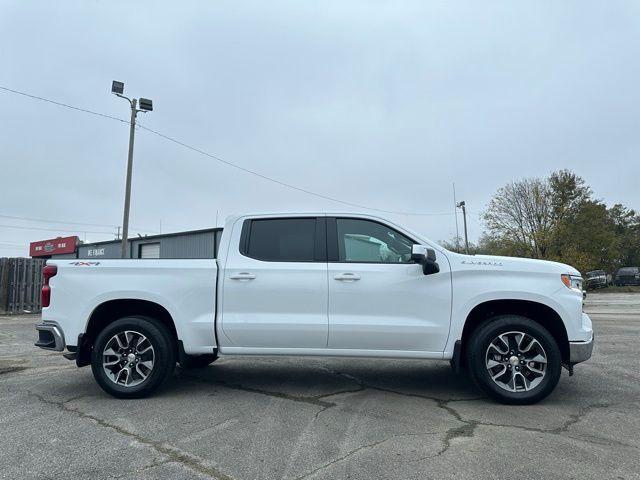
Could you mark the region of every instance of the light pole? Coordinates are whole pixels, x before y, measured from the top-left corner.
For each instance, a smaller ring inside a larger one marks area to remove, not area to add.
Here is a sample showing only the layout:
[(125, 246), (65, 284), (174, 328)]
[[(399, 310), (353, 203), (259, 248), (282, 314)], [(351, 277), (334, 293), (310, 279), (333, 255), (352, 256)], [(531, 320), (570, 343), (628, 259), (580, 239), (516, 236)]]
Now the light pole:
[(465, 246), (465, 254), (469, 254), (468, 236), (467, 229), (466, 209), (466, 205), (465, 201), (462, 201), (457, 204), (457, 207), (462, 209), (463, 215), (464, 226)]
[(127, 246), (129, 217), (131, 190), (132, 168), (136, 118), (138, 112), (145, 112), (153, 110), (152, 101), (144, 98), (136, 99), (130, 99), (123, 95), (124, 86), (124, 82), (113, 81), (111, 92), (117, 96), (125, 99), (130, 103), (131, 111), (129, 143), (126, 180), (124, 209), (122, 231), (121, 258), (127, 258)]

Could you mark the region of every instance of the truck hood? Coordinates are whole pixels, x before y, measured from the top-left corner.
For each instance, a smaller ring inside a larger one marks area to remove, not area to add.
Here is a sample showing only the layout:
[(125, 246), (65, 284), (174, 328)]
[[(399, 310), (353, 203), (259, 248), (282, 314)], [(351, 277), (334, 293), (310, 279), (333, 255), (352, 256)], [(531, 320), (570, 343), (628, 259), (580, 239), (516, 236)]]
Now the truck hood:
[(468, 255), (453, 253), (450, 259), (453, 270), (476, 270), (480, 269), (485, 270), (498, 270), (517, 271), (537, 273), (548, 273), (567, 274), (581, 276), (580, 272), (572, 266), (558, 262), (543, 260), (525, 258), (501, 256), (479, 255)]

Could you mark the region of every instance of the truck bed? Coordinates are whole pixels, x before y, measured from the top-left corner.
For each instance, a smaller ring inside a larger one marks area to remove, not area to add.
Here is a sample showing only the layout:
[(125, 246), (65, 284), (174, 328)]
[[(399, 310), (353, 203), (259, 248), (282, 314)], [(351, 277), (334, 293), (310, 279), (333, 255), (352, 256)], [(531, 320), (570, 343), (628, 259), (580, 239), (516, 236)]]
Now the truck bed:
[(108, 308), (108, 302), (153, 302), (164, 306), (173, 319), (178, 336), (182, 339), (185, 352), (192, 354), (209, 353), (216, 347), (215, 330), (215, 309), (218, 262), (214, 259), (126, 259), (93, 261), (83, 260), (49, 260), (47, 265), (55, 265), (58, 269), (58, 274), (49, 280), (55, 293), (55, 301), (46, 310), (46, 319), (58, 322), (64, 321), (67, 346), (75, 346), (79, 335), (83, 333), (97, 307)]

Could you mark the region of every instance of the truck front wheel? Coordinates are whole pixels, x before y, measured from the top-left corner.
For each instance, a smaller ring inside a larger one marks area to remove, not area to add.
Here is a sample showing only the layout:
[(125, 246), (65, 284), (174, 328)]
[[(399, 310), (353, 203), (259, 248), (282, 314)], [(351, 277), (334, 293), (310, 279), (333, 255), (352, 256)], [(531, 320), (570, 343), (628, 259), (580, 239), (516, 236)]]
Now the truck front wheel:
[(120, 319), (110, 324), (99, 333), (94, 343), (91, 362), (93, 375), (100, 387), (109, 394), (119, 398), (139, 398), (152, 394), (174, 371), (176, 360), (175, 347), (172, 337), (162, 323), (148, 317), (132, 316)]
[(504, 404), (531, 404), (540, 401), (551, 393), (559, 381), (562, 366), (560, 350), (554, 337), (541, 325), (525, 317), (514, 315), (503, 315), (488, 320), (475, 331), (467, 347), (467, 359), (470, 375), (478, 386), (489, 396)]

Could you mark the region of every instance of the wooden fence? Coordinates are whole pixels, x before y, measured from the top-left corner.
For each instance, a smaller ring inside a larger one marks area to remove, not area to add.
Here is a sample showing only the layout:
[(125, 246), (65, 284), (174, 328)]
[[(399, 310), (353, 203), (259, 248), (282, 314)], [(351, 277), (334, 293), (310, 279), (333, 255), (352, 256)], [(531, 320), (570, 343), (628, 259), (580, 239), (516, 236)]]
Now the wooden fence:
[(44, 265), (44, 260), (39, 259), (21, 258), (0, 258), (0, 314), (10, 314), (39, 313), (41, 310), (41, 301), (42, 269)]

